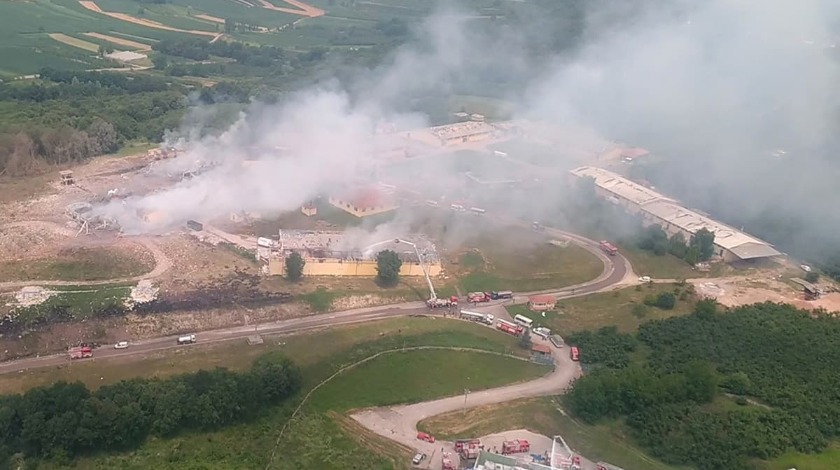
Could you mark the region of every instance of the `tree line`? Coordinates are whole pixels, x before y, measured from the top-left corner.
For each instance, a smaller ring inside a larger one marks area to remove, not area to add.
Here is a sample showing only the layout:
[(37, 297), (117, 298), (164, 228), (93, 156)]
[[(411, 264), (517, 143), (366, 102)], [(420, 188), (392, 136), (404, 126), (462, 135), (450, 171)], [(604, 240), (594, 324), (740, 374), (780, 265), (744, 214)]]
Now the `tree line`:
[[(581, 359), (600, 365), (593, 372), (576, 381), (565, 400), (570, 412), (589, 423), (622, 418), (632, 431), (633, 438), (654, 455), (670, 464), (691, 466), (701, 469), (752, 469), (755, 459), (771, 459), (787, 451), (818, 452), (840, 434), (840, 399), (836, 392), (840, 386), (840, 323), (830, 316), (817, 312), (816, 316), (788, 305), (768, 303), (739, 307), (726, 312), (718, 312), (714, 301), (705, 300), (698, 303), (691, 315), (644, 323), (632, 339), (609, 330), (571, 336), (581, 344)], [(639, 352), (630, 346), (635, 342), (646, 352), (644, 360), (632, 360)]]
[(290, 360), (264, 357), (257, 361), (248, 372), (237, 373), (218, 368), (161, 379), (130, 379), (92, 391), (80, 382), (73, 383), (59, 382), (50, 386), (31, 389), (24, 394), (0, 397), (0, 462), (6, 465), (13, 456), (22, 454), (25, 459), (47, 458), (65, 462), (77, 455), (103, 450), (122, 450), (136, 448), (149, 436), (165, 437), (188, 431), (207, 431), (256, 418), (267, 407), (282, 403), (298, 391), (301, 385), (301, 372)]

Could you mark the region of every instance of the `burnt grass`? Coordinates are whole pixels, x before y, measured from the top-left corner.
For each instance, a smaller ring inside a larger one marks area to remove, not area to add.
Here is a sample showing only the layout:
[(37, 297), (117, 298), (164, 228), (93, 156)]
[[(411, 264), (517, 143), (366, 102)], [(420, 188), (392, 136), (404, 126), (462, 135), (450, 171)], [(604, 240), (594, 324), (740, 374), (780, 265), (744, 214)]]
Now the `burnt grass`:
[(270, 292), (259, 289), (259, 276), (238, 272), (235, 277), (228, 279), (221, 285), (201, 287), (177, 293), (163, 293), (154, 301), (135, 305), (133, 309), (127, 308), (121, 299), (115, 299), (96, 305), (74, 306), (65, 301), (48, 301), (41, 305), (20, 309), (0, 319), (0, 335), (19, 334), (26, 331), (34, 331), (50, 325), (90, 319), (100, 319), (120, 317), (130, 313), (145, 315), (157, 315), (182, 311), (198, 311), (230, 306), (250, 308), (258, 308), (287, 303), (293, 300), (292, 294), (285, 292)]

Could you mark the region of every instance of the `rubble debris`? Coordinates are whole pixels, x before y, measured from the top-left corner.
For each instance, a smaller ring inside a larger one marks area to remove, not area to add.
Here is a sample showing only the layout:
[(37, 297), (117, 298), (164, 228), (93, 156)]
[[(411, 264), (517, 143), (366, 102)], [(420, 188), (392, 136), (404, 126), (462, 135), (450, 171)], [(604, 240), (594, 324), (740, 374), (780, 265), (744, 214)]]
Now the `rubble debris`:
[(141, 280), (131, 291), (129, 296), (125, 301), (126, 308), (130, 310), (139, 304), (144, 304), (152, 302), (156, 300), (159, 292), (159, 288), (154, 286), (150, 280)]
[(18, 306), (25, 307), (39, 305), (43, 303), (56, 293), (39, 286), (25, 286), (14, 295)]

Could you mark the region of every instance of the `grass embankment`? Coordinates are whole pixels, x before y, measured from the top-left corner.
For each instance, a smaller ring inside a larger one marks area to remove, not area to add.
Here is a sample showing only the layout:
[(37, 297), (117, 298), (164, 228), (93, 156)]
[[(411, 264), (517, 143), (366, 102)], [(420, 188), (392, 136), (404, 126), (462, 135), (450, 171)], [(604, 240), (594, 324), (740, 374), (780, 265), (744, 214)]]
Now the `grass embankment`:
[[(534, 320), (535, 326), (546, 326), (560, 334), (572, 331), (596, 329), (606, 326), (616, 326), (621, 332), (631, 332), (637, 330), (642, 323), (652, 320), (687, 314), (691, 311), (696, 300), (693, 295), (687, 294), (681, 299), (682, 293), (691, 287), (672, 284), (648, 284), (641, 286), (622, 289), (610, 292), (600, 293), (559, 301), (556, 311), (546, 312), (544, 318), (541, 313), (531, 312), (525, 304), (505, 307), (511, 316), (521, 314)], [(646, 296), (656, 296), (661, 292), (676, 292), (677, 301), (674, 310), (664, 310), (654, 307), (644, 306), (643, 302)]]
[(491, 405), (440, 415), (423, 420), (418, 425), (418, 429), (431, 433), (440, 439), (470, 438), (515, 429), (526, 429), (548, 436), (561, 435), (573, 449), (589, 459), (597, 461), (602, 460), (629, 470), (666, 470), (675, 468), (653, 459), (640, 450), (628, 444), (619, 425), (604, 425), (592, 426), (581, 423), (567, 416), (553, 397), (523, 399), (500, 405)]
[(683, 260), (669, 254), (658, 256), (650, 252), (641, 249), (629, 242), (619, 242), (618, 245), (621, 254), (629, 260), (635, 272), (641, 276), (649, 276), (653, 278), (668, 279), (688, 279), (708, 277), (717, 275), (716, 269), (721, 265), (715, 264), (710, 272), (702, 272), (695, 269)]
[[(458, 284), (464, 292), (476, 291), (509, 290), (524, 292), (558, 288), (585, 282), (594, 279), (601, 273), (603, 266), (599, 259), (583, 249), (573, 245), (562, 247), (551, 245), (542, 240), (533, 240), (534, 235), (524, 230), (513, 229), (515, 234), (483, 236), (469, 241), (463, 245), (469, 250), (460, 255), (455, 275), (459, 278)], [(505, 242), (499, 243), (501, 235), (509, 239), (512, 235), (521, 235), (522, 243)]]
[(61, 250), (58, 254), (47, 259), (42, 259), (13, 261), (9, 260), (0, 262), (0, 279), (7, 280), (34, 281), (59, 280), (64, 281), (96, 281), (129, 277), (141, 275), (150, 272), (154, 267), (154, 260), (151, 254), (145, 253), (141, 255), (107, 247), (77, 248)]
[[(539, 376), (548, 370), (525, 363), (499, 368), (499, 361), (516, 361), (495, 356), (452, 351), (413, 351), (388, 354), (345, 372), (316, 392), (280, 440), (272, 468), (373, 469), (407, 468), (410, 452), (362, 430), (339, 413), (357, 406), (397, 400), (422, 400), (463, 392), (465, 375), (475, 388), (488, 387)], [(156, 354), (144, 360), (136, 359), (79, 362), (67, 367), (49, 370), (35, 370), (5, 376), (0, 385), (5, 391), (18, 390), (72, 376), (94, 387), (134, 376), (166, 376), (202, 367), (224, 366), (236, 370), (245, 370), (258, 356), (275, 353), (289, 356), (302, 367), (304, 376), (303, 394), (341, 368), (384, 350), (418, 346), (451, 346), (521, 354), (514, 338), (484, 327), (460, 321), (423, 318), (404, 318), (296, 336), (266, 339), (264, 345), (249, 347), (240, 342), (203, 346), (199, 344), (173, 352)], [(134, 452), (79, 458), (69, 467), (81, 469), (178, 469), (185, 468), (244, 469), (265, 468), (280, 431), (287, 422), (295, 403), (271, 410), (255, 422), (231, 427), (217, 432), (186, 435), (170, 439), (151, 439)], [(37, 468), (45, 469), (68, 468), (54, 463), (44, 463)], [(420, 380), (434, 375), (441, 376), (431, 385)]]

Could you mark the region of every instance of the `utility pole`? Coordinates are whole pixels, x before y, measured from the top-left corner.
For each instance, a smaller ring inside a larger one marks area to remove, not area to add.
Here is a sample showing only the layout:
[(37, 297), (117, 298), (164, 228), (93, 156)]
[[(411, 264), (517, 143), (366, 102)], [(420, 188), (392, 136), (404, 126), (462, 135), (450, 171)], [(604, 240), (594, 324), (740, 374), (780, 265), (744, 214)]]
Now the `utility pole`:
[(464, 390), (464, 402), (463, 413), (465, 416), (466, 412), (467, 398), (470, 392), (470, 390), (466, 388)]

